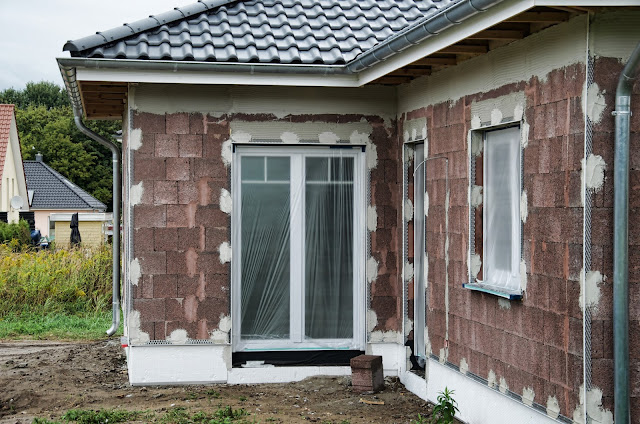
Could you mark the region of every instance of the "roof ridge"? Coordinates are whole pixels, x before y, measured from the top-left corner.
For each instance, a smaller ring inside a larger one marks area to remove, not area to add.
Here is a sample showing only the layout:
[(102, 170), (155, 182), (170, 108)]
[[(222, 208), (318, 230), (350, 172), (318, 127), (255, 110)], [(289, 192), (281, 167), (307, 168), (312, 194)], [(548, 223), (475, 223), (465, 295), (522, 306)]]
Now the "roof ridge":
[(197, 0), (197, 3), (190, 4), (182, 7), (176, 7), (172, 10), (156, 15), (151, 15), (147, 18), (136, 21), (130, 24), (124, 22), (122, 26), (100, 32), (99, 31), (92, 35), (75, 40), (68, 40), (63, 47), (63, 51), (78, 52), (121, 40), (125, 38), (133, 36), (164, 25), (187, 19), (195, 15), (201, 14), (222, 6), (238, 1), (239, 0)]

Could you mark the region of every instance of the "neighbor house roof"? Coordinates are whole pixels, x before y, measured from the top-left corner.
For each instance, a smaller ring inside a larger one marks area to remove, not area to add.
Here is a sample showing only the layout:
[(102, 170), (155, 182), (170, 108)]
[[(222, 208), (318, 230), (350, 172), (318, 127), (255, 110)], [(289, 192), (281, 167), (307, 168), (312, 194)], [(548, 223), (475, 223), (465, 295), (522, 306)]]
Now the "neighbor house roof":
[(434, 14), (461, 0), (295, 0), (201, 1), (197, 3), (77, 40), (68, 42), (64, 47), (73, 57), (213, 62), (305, 64), (343, 65), (415, 23)]
[(105, 211), (106, 205), (93, 197), (43, 162), (39, 161), (24, 161), (24, 168), (28, 190), (33, 190), (34, 194), (30, 209), (65, 209), (80, 210), (85, 209)]
[(10, 131), (12, 120), (14, 117), (14, 104), (0, 104), (0, 178), (3, 174), (3, 171), (9, 144)]

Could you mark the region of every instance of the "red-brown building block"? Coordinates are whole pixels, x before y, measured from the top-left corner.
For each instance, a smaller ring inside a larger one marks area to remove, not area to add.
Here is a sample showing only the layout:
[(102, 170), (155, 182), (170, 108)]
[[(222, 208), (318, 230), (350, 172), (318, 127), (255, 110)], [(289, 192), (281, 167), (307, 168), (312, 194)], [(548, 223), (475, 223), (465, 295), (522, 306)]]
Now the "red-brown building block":
[(359, 355), (359, 356), (352, 358), (350, 362), (352, 373), (352, 390), (358, 392), (377, 392), (384, 389), (384, 379), (382, 365), (382, 357), (373, 355)]

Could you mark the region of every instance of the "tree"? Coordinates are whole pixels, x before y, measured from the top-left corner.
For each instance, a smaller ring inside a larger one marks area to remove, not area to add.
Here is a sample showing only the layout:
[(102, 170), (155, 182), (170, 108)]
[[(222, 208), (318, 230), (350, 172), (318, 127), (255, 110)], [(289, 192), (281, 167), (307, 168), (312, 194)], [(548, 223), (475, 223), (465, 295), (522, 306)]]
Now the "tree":
[[(108, 206), (110, 211), (112, 207), (112, 160), (111, 151), (82, 134), (75, 125), (72, 110), (65, 91), (61, 87), (49, 82), (30, 83), (22, 91), (11, 88), (0, 92), (0, 102), (13, 103), (17, 105), (16, 118), (24, 160), (33, 160), (36, 153), (41, 153), (46, 163), (71, 181)], [(115, 142), (112, 135), (121, 128), (121, 121), (90, 121), (86, 124), (91, 130)]]

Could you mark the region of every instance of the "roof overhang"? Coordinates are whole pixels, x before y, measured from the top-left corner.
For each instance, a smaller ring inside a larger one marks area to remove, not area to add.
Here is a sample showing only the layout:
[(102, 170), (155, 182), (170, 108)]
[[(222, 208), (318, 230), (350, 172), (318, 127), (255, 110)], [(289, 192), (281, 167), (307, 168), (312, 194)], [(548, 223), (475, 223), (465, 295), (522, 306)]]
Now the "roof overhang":
[[(498, 46), (525, 37), (529, 32), (518, 27), (524, 24), (553, 24), (569, 18), (572, 13), (587, 13), (593, 7), (602, 8), (603, 2), (599, 0), (465, 0), (410, 27), (371, 49), (345, 65), (256, 64), (115, 59), (57, 58), (73, 106), (82, 110), (88, 119), (120, 119), (124, 111), (129, 83), (161, 83), (180, 84), (345, 87), (357, 87), (371, 83), (399, 84), (440, 69), (489, 51), (488, 44), (482, 45), (481, 40), (490, 41)], [(606, 7), (623, 6), (638, 6), (637, 0), (613, 0), (606, 3)], [(565, 16), (554, 21), (540, 18), (554, 13), (538, 12), (542, 8), (550, 8)], [(527, 16), (528, 21), (518, 17)]]

